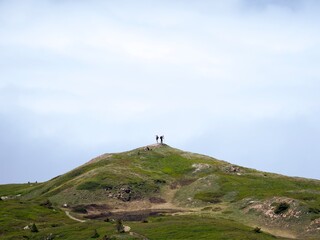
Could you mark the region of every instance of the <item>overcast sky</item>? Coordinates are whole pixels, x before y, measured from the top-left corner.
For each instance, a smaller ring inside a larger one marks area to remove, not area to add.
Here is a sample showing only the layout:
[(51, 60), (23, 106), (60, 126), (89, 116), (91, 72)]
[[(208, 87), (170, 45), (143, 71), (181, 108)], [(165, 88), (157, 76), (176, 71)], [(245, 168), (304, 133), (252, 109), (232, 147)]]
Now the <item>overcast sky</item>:
[(103, 153), (124, 151), (154, 143), (156, 134), (165, 135), (166, 143), (176, 148), (205, 154), (243, 166), (289, 175), (320, 179), (320, 125), (320, 15), (320, 0), (229, 0), (213, 1), (209, 0), (107, 1), (72, 1), (52, 0), (30, 1), (0, 0), (0, 183), (36, 181), (45, 181), (74, 168)]

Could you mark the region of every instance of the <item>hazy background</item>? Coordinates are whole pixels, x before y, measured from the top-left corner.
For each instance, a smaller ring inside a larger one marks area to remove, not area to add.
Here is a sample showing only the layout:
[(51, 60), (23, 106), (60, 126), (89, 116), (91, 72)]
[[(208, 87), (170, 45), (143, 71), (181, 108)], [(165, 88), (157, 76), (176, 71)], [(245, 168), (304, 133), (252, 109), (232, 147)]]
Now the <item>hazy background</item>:
[(0, 0), (0, 183), (44, 181), (70, 170), (103, 153), (125, 151), (155, 142), (155, 134), (165, 135), (166, 144), (185, 150), (202, 153), (248, 167), (290, 175), (320, 179), (319, 169), (320, 75), (320, 1), (296, 0), (240, 0), (206, 1), (202, 0), (112, 1), (55, 1)]

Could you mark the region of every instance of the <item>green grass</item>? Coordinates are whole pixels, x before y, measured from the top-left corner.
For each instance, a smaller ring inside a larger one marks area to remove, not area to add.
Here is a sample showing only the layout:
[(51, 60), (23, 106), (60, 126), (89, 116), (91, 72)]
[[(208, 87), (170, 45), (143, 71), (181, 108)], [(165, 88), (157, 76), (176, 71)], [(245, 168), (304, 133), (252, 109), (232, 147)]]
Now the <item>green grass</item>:
[(220, 177), (218, 182), (221, 187), (221, 191), (225, 192), (236, 191), (237, 193), (235, 200), (240, 200), (249, 197), (253, 197), (259, 199), (263, 199), (270, 198), (274, 196), (282, 196), (289, 197), (301, 200), (306, 202), (306, 194), (299, 193), (302, 189), (307, 190), (313, 190), (319, 193), (308, 194), (308, 198), (315, 201), (320, 202), (320, 183), (303, 179), (295, 179), (277, 175), (268, 177), (262, 177), (258, 175), (253, 174), (241, 175), (242, 176), (228, 174), (224, 173), (217, 173)]
[[(149, 223), (131, 223), (133, 231), (137, 232), (153, 240), (157, 240), (168, 239), (172, 240), (185, 239), (205, 239), (234, 240), (242, 239), (253, 240), (259, 239), (264, 240), (271, 239), (275, 239), (275, 237), (264, 233), (255, 233), (253, 228), (247, 227), (233, 221), (224, 219), (208, 218), (196, 216), (176, 216), (172, 217), (165, 217), (151, 218)], [(277, 238), (281, 240), (285, 238)]]
[(94, 190), (98, 189), (102, 187), (101, 185), (102, 184), (94, 181), (86, 181), (88, 182), (84, 182), (77, 186), (77, 190)]
[(30, 191), (34, 189), (39, 184), (32, 183), (30, 184), (12, 184), (0, 185), (0, 196), (14, 196), (20, 194), (25, 194), (25, 193)]
[[(113, 236), (117, 235), (114, 224), (101, 221), (90, 221), (86, 223), (80, 223), (70, 219), (66, 216), (64, 212), (58, 209), (50, 209), (40, 206), (40, 202), (29, 201), (8, 200), (4, 201), (0, 201), (0, 240), (9, 240), (26, 239), (22, 237), (25, 236), (29, 239), (37, 239), (42, 240), (51, 233), (59, 239), (70, 240), (85, 240), (90, 239), (96, 228), (102, 239), (103, 235)], [(28, 225), (31, 225), (35, 223), (39, 231), (38, 233), (32, 233), (31, 230), (24, 230), (23, 228)], [(121, 238), (116, 239), (137, 239), (124, 234)]]
[(213, 203), (217, 203), (222, 202), (222, 199), (221, 199), (224, 195), (224, 193), (220, 192), (199, 192), (194, 195), (194, 199), (197, 199), (206, 202)]

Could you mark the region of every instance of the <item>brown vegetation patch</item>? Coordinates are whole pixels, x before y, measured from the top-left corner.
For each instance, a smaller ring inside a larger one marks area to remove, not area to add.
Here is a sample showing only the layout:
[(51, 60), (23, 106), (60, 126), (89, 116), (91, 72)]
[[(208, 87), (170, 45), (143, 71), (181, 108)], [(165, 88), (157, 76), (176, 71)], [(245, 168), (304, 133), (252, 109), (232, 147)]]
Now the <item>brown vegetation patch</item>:
[(158, 197), (153, 197), (149, 198), (150, 203), (159, 204), (166, 203), (166, 200), (162, 198)]
[(90, 213), (91, 212), (97, 212), (106, 211), (111, 209), (111, 207), (105, 204), (100, 204), (102, 205), (96, 204), (91, 204), (87, 205), (79, 205), (72, 207), (72, 211), (77, 213), (86, 214)]
[(120, 219), (126, 221), (141, 221), (146, 219), (151, 216), (158, 216), (164, 214), (168, 214), (172, 213), (181, 212), (180, 210), (166, 209), (148, 209), (144, 210), (136, 211), (114, 212), (107, 212), (96, 214), (90, 214), (86, 216), (85, 217), (85, 218), (92, 219), (107, 219), (105, 218)]

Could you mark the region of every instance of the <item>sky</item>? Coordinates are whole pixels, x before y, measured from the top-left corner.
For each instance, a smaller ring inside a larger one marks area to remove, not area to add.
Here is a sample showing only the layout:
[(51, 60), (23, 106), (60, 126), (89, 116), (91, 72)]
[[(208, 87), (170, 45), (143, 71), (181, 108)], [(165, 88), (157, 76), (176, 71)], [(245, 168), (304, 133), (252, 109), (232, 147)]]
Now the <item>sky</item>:
[(286, 175), (320, 179), (320, 149), (319, 145), (320, 135), (320, 30), (320, 1), (312, 0), (225, 0), (221, 1), (201, 0), (116, 1), (26, 0), (0, 0), (0, 184), (45, 181), (70, 170), (101, 154), (125, 151), (154, 143), (156, 134), (165, 136), (165, 142), (172, 147), (204, 154), (242, 166)]

